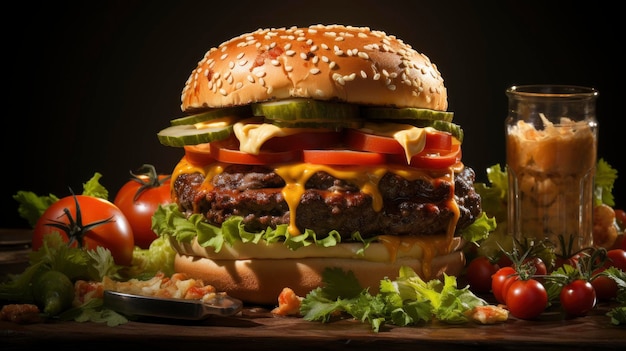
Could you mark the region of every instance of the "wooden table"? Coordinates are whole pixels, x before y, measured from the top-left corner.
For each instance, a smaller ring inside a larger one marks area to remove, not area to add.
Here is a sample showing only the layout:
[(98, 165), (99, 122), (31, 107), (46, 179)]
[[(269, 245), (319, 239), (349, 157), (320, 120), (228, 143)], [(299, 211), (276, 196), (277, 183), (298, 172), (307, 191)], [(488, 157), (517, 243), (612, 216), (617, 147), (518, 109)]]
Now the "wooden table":
[(626, 326), (613, 326), (605, 314), (611, 306), (599, 305), (590, 316), (567, 320), (558, 312), (545, 312), (539, 320), (529, 321), (519, 320), (512, 317), (505, 323), (493, 325), (480, 325), (472, 323), (461, 325), (452, 325), (433, 323), (425, 326), (407, 327), (385, 327), (378, 334), (371, 331), (370, 326), (355, 320), (343, 320), (331, 323), (309, 322), (297, 317), (275, 317), (265, 308), (244, 308), (241, 314), (233, 317), (212, 317), (198, 322), (144, 319), (114, 327), (92, 322), (52, 322), (24, 325), (0, 322), (0, 344), (2, 350), (49, 349), (53, 346), (57, 349), (67, 350), (78, 349), (82, 351), (92, 348), (114, 350), (121, 347), (125, 349), (173, 349), (220, 350), (221, 346), (229, 350), (283, 350), (296, 351), (301, 349), (362, 350), (374, 349), (383, 350), (498, 350), (626, 350)]

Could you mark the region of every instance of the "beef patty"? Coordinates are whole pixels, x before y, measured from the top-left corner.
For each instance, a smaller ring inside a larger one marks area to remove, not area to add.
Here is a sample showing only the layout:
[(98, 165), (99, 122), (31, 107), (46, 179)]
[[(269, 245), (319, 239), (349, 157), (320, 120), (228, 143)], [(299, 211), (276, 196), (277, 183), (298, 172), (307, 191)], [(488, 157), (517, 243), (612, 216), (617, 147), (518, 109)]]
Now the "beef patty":
[[(300, 231), (307, 229), (314, 230), (318, 238), (323, 238), (332, 230), (337, 231), (346, 242), (356, 230), (364, 239), (383, 234), (392, 235), (433, 235), (445, 233), (454, 214), (447, 204), (452, 184), (444, 179), (433, 182), (419, 179), (410, 181), (390, 172), (384, 175), (378, 185), (383, 201), (382, 211), (375, 211), (372, 205), (372, 196), (362, 192), (355, 184), (336, 178), (325, 172), (317, 172), (308, 180), (296, 211), (296, 224)], [(289, 208), (281, 191), (285, 184), (284, 180), (270, 168), (251, 165), (229, 165), (212, 180), (213, 188), (209, 190), (201, 186), (205, 177), (199, 173), (183, 174), (176, 179), (173, 187), (181, 211), (188, 213), (203, 213), (210, 224), (219, 225), (231, 216), (241, 216), (246, 230), (256, 232), (282, 224), (288, 224), (290, 217)], [(475, 172), (466, 166), (454, 179), (454, 196), (460, 210), (460, 217), (457, 223), (457, 229), (465, 227), (472, 223), (481, 211), (481, 199), (473, 187)]]

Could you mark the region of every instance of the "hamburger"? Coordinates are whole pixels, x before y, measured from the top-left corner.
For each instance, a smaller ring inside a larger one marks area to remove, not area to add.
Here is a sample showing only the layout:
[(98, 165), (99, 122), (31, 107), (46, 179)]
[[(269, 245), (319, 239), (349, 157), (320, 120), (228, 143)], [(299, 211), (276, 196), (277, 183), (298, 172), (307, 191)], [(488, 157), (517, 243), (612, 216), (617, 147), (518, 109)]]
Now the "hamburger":
[(339, 268), (353, 272), (362, 285), (375, 292), (384, 277), (395, 278), (401, 266), (410, 266), (424, 279), (460, 274), (465, 264), (460, 233), (474, 225), (481, 212), (481, 198), (473, 189), (474, 171), (461, 162), (462, 127), (453, 123), (443, 78), (434, 63), (400, 39), (369, 28), (338, 25), (315, 25), (308, 27), (260, 29), (233, 38), (207, 51), (187, 80), (181, 96), (183, 114), (157, 134), (162, 145), (184, 148), (184, 155), (172, 172), (172, 204), (161, 207), (153, 217), (153, 228), (159, 236), (167, 235), (176, 253), (175, 270), (204, 281), (247, 303), (274, 304), (283, 288), (288, 287), (301, 297), (320, 285), (325, 268)]

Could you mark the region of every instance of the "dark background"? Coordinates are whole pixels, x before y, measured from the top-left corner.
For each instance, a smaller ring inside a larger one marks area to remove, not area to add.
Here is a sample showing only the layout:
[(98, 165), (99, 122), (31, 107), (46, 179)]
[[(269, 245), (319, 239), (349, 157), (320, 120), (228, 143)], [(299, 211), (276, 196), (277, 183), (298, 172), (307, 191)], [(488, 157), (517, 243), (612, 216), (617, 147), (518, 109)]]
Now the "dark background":
[[(132, 171), (145, 163), (154, 164), (159, 172), (169, 173), (183, 154), (183, 149), (161, 146), (155, 133), (169, 125), (169, 120), (180, 116), (180, 93), (190, 73), (207, 50), (234, 36), (263, 27), (306, 26), (319, 23), (364, 26), (394, 34), (428, 56), (442, 72), (449, 94), (449, 110), (455, 112), (455, 122), (464, 127), (463, 161), (476, 170), (479, 181), (486, 181), (486, 168), (497, 163), (504, 164), (504, 121), (507, 111), (507, 100), (504, 91), (509, 85), (543, 83), (584, 85), (598, 88), (599, 154), (619, 171), (626, 172), (624, 156), (620, 86), (623, 68), (621, 52), (623, 40), (617, 29), (623, 21), (617, 8), (594, 2), (546, 1), (325, 1), (174, 1), (156, 5), (154, 1), (66, 2), (48, 2), (38, 5), (28, 2), (13, 5), (14, 11), (3, 11), (5, 106), (2, 131), (2, 169), (4, 184), (0, 191), (0, 227), (24, 227), (28, 224), (17, 215), (17, 203), (11, 197), (19, 190), (29, 190), (41, 194), (69, 195), (68, 186), (80, 193), (83, 184), (97, 171), (103, 174), (101, 182), (109, 191), (111, 200)], [(622, 175), (613, 189), (618, 207), (626, 207), (626, 175)]]

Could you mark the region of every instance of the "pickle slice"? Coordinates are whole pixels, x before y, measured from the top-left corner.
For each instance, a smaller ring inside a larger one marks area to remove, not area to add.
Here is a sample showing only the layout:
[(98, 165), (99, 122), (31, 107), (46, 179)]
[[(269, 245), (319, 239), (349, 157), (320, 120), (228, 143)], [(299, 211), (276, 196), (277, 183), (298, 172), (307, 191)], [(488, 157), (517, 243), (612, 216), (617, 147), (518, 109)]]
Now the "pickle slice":
[(426, 127), (431, 127), (440, 131), (452, 133), (451, 134), (455, 137), (461, 142), (463, 141), (464, 135), (463, 129), (457, 124), (451, 122), (440, 120), (411, 119), (405, 120), (399, 120), (395, 122), (409, 124), (414, 126), (423, 128)]
[(371, 119), (390, 119), (394, 120), (399, 119), (404, 120), (408, 119), (429, 120), (439, 120), (449, 122), (453, 120), (454, 112), (440, 111), (428, 109), (412, 108), (402, 108), (380, 107), (374, 107), (364, 106), (362, 109), (363, 117)]
[(464, 136), (463, 130), (460, 125), (451, 122), (440, 120), (435, 120), (429, 121), (421, 120), (419, 121), (414, 121), (418, 123), (411, 123), (414, 125), (422, 127), (426, 127), (429, 126), (441, 131), (448, 132), (452, 134), (455, 137), (462, 143)]
[(187, 116), (175, 119), (170, 121), (171, 125), (184, 125), (195, 124), (201, 122), (227, 117), (248, 117), (252, 114), (250, 106), (236, 106), (221, 108), (217, 108), (206, 111), (200, 113)]
[(328, 121), (333, 122), (340, 122), (344, 120), (353, 120), (359, 118), (359, 106), (354, 104), (332, 102), (309, 99), (290, 99), (273, 102), (257, 103), (252, 105), (252, 113), (256, 116), (262, 116), (271, 121), (275, 120), (285, 122), (293, 122), (308, 121), (318, 123)]
[(162, 145), (180, 147), (187, 145), (193, 145), (211, 142), (228, 138), (233, 133), (233, 125), (231, 124), (209, 127), (198, 128), (197, 125), (189, 124), (183, 125), (175, 125), (164, 129), (157, 133), (158, 138)]
[(339, 131), (345, 128), (353, 128), (357, 129), (363, 126), (363, 120), (349, 119), (351, 120), (340, 120), (336, 121), (326, 120), (266, 120), (266, 123), (270, 123), (279, 127), (284, 128), (318, 128), (331, 130), (335, 131)]

